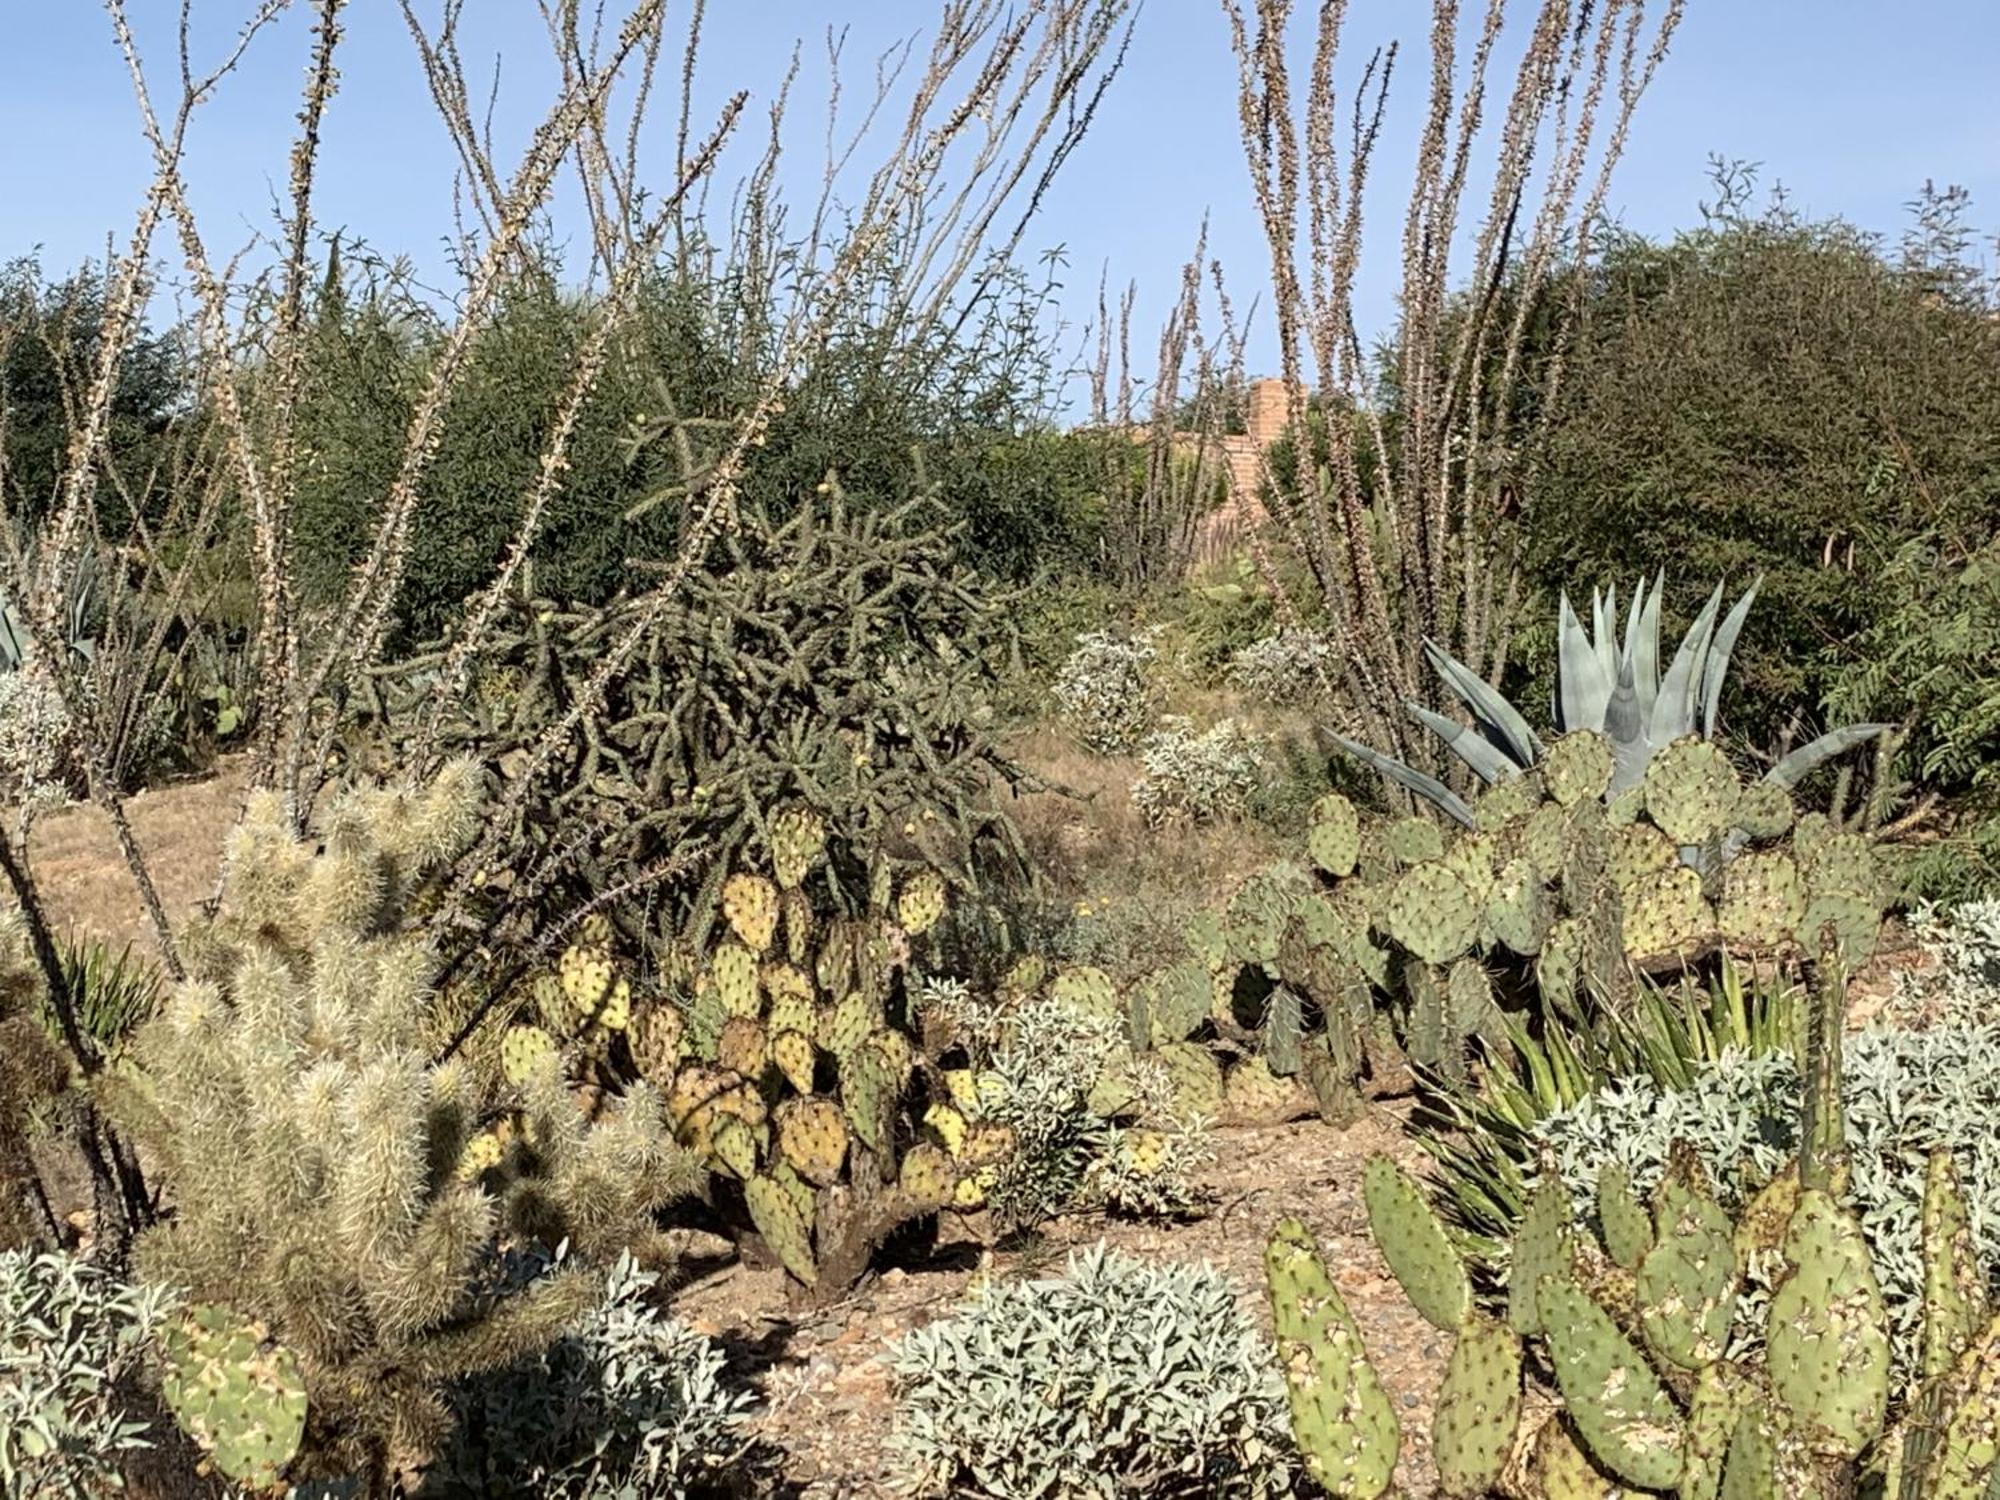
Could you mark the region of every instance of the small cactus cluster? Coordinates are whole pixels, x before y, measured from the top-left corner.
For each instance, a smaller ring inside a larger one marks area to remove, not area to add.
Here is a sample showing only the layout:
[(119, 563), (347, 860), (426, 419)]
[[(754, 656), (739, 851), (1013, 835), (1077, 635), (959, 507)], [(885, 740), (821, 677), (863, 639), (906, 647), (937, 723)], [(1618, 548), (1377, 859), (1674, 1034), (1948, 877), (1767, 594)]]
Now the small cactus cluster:
[[(1444, 1495), (1611, 1497), (1633, 1489), (1697, 1500), (1748, 1500), (1849, 1495), (1864, 1476), (1886, 1500), (1983, 1500), (2000, 1480), (2000, 1322), (1972, 1253), (1968, 1210), (1947, 1152), (1932, 1156), (1924, 1205), (1925, 1347), (1918, 1386), (1901, 1402), (1891, 1388), (1890, 1330), (1876, 1271), (1856, 1218), (1843, 1200), (1836, 1061), (1808, 1080), (1809, 1111), (1833, 1122), (1732, 1221), (1715, 1199), (1692, 1150), (1680, 1149), (1649, 1205), (1638, 1202), (1619, 1168), (1607, 1168), (1599, 1188), (1600, 1238), (1576, 1227), (1566, 1189), (1552, 1173), (1536, 1188), (1512, 1245), (1504, 1296), (1493, 1310), (1481, 1306), (1462, 1258), (1420, 1187), (1387, 1157), (1368, 1163), (1363, 1189), (1377, 1247), (1419, 1314), (1455, 1339), (1430, 1436)], [(1371, 1500), (1391, 1490), (1402, 1438), (1395, 1409), (1306, 1228), (1288, 1220), (1269, 1239), (1266, 1273), (1296, 1435), (1309, 1473), (1333, 1495)], [(1732, 1348), (1729, 1333), (1738, 1293), (1752, 1277), (1773, 1287), (1760, 1346)], [(1522, 1379), (1530, 1351), (1552, 1376), (1560, 1399), (1532, 1415)], [(1838, 1009), (1823, 996), (1814, 1031), (1837, 1054)]]
[[(1605, 804), (1615, 753), (1604, 737), (1582, 730), (1552, 744), (1538, 769), (1495, 784), (1474, 806), (1474, 829), (1445, 829), (1423, 818), (1366, 819), (1337, 792), (1312, 807), (1305, 842), (1312, 868), (1284, 862), (1248, 877), (1220, 911), (1200, 915), (1187, 933), (1195, 966), (1205, 973), (1215, 1031), (1238, 1050), (1256, 1052), (1277, 1080), (1302, 1079), (1331, 1123), (1351, 1121), (1368, 1093), (1402, 1086), (1409, 1062), (1452, 1078), (1462, 1075), (1469, 1038), (1504, 1043), (1508, 1023), (1494, 995), (1531, 979), (1547, 1003), (1575, 1015), (1579, 988), (1614, 997), (1628, 990), (1633, 969), (1678, 965), (1719, 946), (1769, 953), (1808, 949), (1831, 923), (1850, 962), (1870, 956), (1879, 932), (1887, 882), (1871, 840), (1816, 813), (1797, 814), (1787, 793), (1766, 781), (1746, 786), (1715, 746), (1691, 737), (1661, 749), (1638, 784)], [(1164, 1012), (1179, 1021), (1183, 989), (1172, 987)]]
[[(792, 1277), (821, 1296), (836, 1295), (862, 1274), (875, 1247), (901, 1224), (943, 1210), (973, 1211), (983, 1206), (992, 1173), (1013, 1149), (1008, 1128), (981, 1118), (969, 1082), (940, 1067), (923, 1051), (917, 1006), (905, 982), (912, 946), (946, 917), (948, 886), (937, 870), (921, 866), (877, 883), (865, 915), (821, 919), (806, 893), (806, 883), (826, 856), (826, 824), (810, 810), (793, 806), (772, 816), (768, 873), (740, 866), (718, 884), (720, 924), (705, 952), (678, 948), (662, 975), (672, 995), (635, 1009), (623, 1031), (635, 1071), (660, 1089), (679, 1140), (739, 1192), (747, 1222)], [(593, 961), (578, 965), (586, 997), (625, 982)]]

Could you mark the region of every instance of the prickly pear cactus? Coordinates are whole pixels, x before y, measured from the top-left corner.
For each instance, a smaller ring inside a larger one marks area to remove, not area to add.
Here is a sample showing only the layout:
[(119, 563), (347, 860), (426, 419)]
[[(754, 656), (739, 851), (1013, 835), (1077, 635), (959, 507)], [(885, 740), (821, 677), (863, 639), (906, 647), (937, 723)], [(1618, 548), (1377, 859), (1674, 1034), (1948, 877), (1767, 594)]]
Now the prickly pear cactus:
[(190, 1310), (184, 1324), (163, 1334), (162, 1395), (176, 1419), (222, 1475), (252, 1489), (271, 1489), (300, 1449), (307, 1411), (307, 1393), (298, 1361), (288, 1349), (272, 1342), (262, 1324), (243, 1322), (226, 1308), (203, 1304)]

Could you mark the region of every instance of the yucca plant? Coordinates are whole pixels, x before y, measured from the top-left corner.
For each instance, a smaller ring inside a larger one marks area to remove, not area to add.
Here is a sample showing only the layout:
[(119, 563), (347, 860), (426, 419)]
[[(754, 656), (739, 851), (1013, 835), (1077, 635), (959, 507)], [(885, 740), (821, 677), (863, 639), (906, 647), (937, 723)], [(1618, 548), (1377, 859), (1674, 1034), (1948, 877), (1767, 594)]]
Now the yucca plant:
[(1627, 1007), (1613, 1007), (1579, 989), (1575, 1008), (1561, 1013), (1549, 1008), (1533, 1031), (1511, 1015), (1505, 1020), (1510, 1046), (1504, 1054), (1493, 1051), (1474, 1079), (1428, 1078), (1416, 1135), (1439, 1164), (1440, 1203), (1475, 1252), (1497, 1253), (1518, 1226), (1528, 1203), (1537, 1125), (1622, 1078), (1641, 1077), (1667, 1089), (1687, 1090), (1700, 1072), (1731, 1052), (1754, 1056), (1799, 1049), (1804, 994), (1797, 984), (1751, 972), (1725, 955), (1715, 975), (1704, 985), (1685, 975), (1675, 987), (1643, 981)]
[[(1641, 578), (1620, 628), (1617, 590), (1592, 591), (1592, 627), (1585, 629), (1564, 593), (1558, 608), (1559, 674), (1553, 709), (1559, 735), (1587, 729), (1607, 736), (1614, 753), (1614, 772), (1605, 796), (1608, 801), (1641, 784), (1655, 754), (1688, 735), (1713, 738), (1731, 655), (1760, 585), (1754, 583), (1723, 616), (1724, 587), (1719, 582), (1662, 674), (1660, 647), (1660, 611), (1665, 573), (1649, 589)], [(1406, 709), (1484, 782), (1491, 785), (1531, 770), (1544, 759), (1544, 745), (1521, 712), (1479, 674), (1427, 639), (1424, 651), (1433, 668), (1472, 719), (1469, 727), (1412, 702)], [(1350, 738), (1335, 736), (1342, 748), (1468, 827), (1478, 826), (1469, 803), (1439, 780)], [(1783, 756), (1764, 779), (1788, 790), (1824, 762), (1889, 730), (1887, 724), (1863, 723), (1832, 730)]]

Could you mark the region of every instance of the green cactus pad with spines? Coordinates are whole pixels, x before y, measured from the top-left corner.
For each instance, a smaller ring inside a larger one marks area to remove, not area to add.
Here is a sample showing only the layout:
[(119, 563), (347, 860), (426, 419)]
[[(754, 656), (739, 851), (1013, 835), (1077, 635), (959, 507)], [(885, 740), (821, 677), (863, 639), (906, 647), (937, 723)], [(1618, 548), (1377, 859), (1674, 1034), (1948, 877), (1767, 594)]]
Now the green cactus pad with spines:
[(1369, 1158), (1363, 1173), (1363, 1190), (1373, 1236), (1380, 1251), (1417, 1311), (1435, 1326), (1450, 1332), (1464, 1321), (1472, 1300), (1467, 1270), (1419, 1185), (1386, 1155)]
[(1830, 927), (1843, 958), (1849, 966), (1861, 966), (1873, 956), (1879, 942), (1883, 908), (1876, 892), (1842, 887), (1813, 884), (1808, 886), (1805, 908), (1794, 934), (1799, 946), (1812, 954), (1820, 951), (1823, 934)]
[(1562, 736), (1547, 747), (1542, 766), (1544, 784), (1556, 802), (1566, 807), (1587, 800), (1601, 799), (1609, 787), (1615, 769), (1611, 745), (1604, 735), (1588, 730), (1580, 730)]
[(1733, 941), (1760, 946), (1776, 946), (1791, 940), (1805, 916), (1805, 895), (1797, 865), (1790, 855), (1781, 849), (1743, 851), (1725, 865), (1723, 872), (1724, 893), (1716, 914), (1721, 931)]
[(1637, 957), (1677, 952), (1706, 940), (1715, 930), (1715, 913), (1703, 896), (1701, 876), (1688, 866), (1678, 866), (1644, 878), (1625, 892), (1623, 934), (1627, 952)]
[(780, 908), (780, 891), (773, 882), (760, 876), (738, 871), (727, 878), (722, 889), (722, 907), (726, 921), (739, 940), (755, 952), (762, 953), (769, 948), (776, 934)]
[(184, 1431), (204, 1450), (222, 1475), (251, 1489), (272, 1489), (298, 1453), (303, 1439), (309, 1401), (303, 1374), (293, 1351), (271, 1341), (263, 1324), (241, 1320), (227, 1308), (197, 1304), (178, 1326), (169, 1326), (162, 1335), (161, 1395)]
[(1529, 858), (1509, 861), (1494, 882), (1486, 898), (1485, 922), (1499, 942), (1516, 954), (1529, 958), (1539, 953), (1555, 917), (1555, 908), (1543, 879)]
[(1569, 811), (1569, 825), (1564, 844), (1559, 882), (1565, 902), (1573, 911), (1581, 909), (1601, 887), (1611, 884), (1610, 871), (1613, 831), (1600, 804), (1582, 803)]
[[(1754, 1407), (1740, 1414), (1730, 1439), (1717, 1492), (1718, 1500), (1793, 1500), (1791, 1492), (1780, 1487), (1777, 1433), (1769, 1415)], [(1817, 1500), (1809, 1493), (1799, 1500)]]
[(1390, 890), (1382, 913), (1385, 934), (1426, 963), (1446, 964), (1471, 948), (1478, 935), (1482, 911), (1461, 877), (1439, 863), (1417, 865), (1400, 876)]
[(1650, 877), (1672, 870), (1679, 863), (1674, 843), (1660, 830), (1648, 824), (1635, 823), (1610, 831), (1607, 872), (1612, 883), (1623, 893), (1638, 887)]
[(948, 893), (943, 877), (934, 870), (925, 869), (914, 872), (905, 879), (897, 895), (897, 917), (900, 924), (911, 937), (919, 936), (928, 931), (944, 916), (947, 907)]
[(1445, 851), (1445, 843), (1438, 825), (1427, 818), (1413, 816), (1393, 820), (1383, 828), (1384, 844), (1391, 857), (1401, 865), (1410, 866), (1441, 858)]
[(782, 892), (781, 903), (781, 924), (784, 935), (786, 957), (794, 966), (808, 962), (816, 924), (810, 899), (802, 889)]
[(891, 1060), (873, 1045), (863, 1045), (840, 1060), (840, 1096), (842, 1108), (855, 1139), (880, 1156), (888, 1155), (892, 1143), (895, 1108), (901, 1092), (901, 1079)]
[(1274, 965), (1284, 929), (1300, 898), (1313, 892), (1309, 877), (1295, 867), (1279, 864), (1256, 872), (1243, 881), (1229, 899), (1225, 915), (1224, 932), (1227, 964), (1261, 966)]
[(1920, 1246), (1923, 1269), (1923, 1325), (1921, 1371), (1926, 1379), (1933, 1379), (1952, 1369), (1986, 1315), (1985, 1280), (1976, 1256), (1968, 1206), (1950, 1152), (1940, 1149), (1933, 1152), (1927, 1164), (1925, 1189), (1920, 1220)]
[(1789, 1272), (1771, 1298), (1766, 1343), (1771, 1386), (1791, 1421), (1819, 1454), (1847, 1459), (1857, 1456), (1883, 1429), (1890, 1380), (1890, 1341), (1880, 1288), (1859, 1224), (1829, 1194), (1806, 1188), (1787, 1229), (1784, 1250)]
[(1524, 1487), (1511, 1492), (1532, 1495), (1538, 1500), (1629, 1500), (1628, 1492), (1609, 1478), (1593, 1463), (1566, 1421), (1558, 1413), (1547, 1418), (1538, 1430)]
[(1683, 1471), (1677, 1493), (1680, 1500), (1718, 1500), (1725, 1464), (1735, 1430), (1753, 1398), (1749, 1382), (1741, 1370), (1728, 1362), (1718, 1362), (1705, 1367), (1698, 1376), (1688, 1402)]
[(1496, 832), (1510, 824), (1533, 813), (1544, 801), (1544, 789), (1541, 776), (1533, 771), (1504, 777), (1486, 788), (1479, 797), (1474, 811), (1481, 831)]
[(1575, 918), (1563, 917), (1553, 923), (1537, 957), (1535, 969), (1537, 987), (1544, 999), (1559, 1011), (1574, 1014), (1576, 1010), (1575, 1001), (1582, 960), (1583, 933)]
[(1824, 845), (1835, 835), (1836, 831), (1826, 814), (1816, 811), (1808, 811), (1798, 815), (1795, 821), (1792, 840), (1795, 853), (1803, 866), (1808, 865)]
[(2000, 1319), (1995, 1319), (1975, 1336), (1949, 1377), (1944, 1388), (1945, 1420), (1932, 1450), (1919, 1493), (1927, 1500), (1989, 1500), (2000, 1491)]
[(1267, 1001), (1261, 1030), (1264, 1056), (1273, 1072), (1287, 1078), (1297, 1076), (1302, 1066), (1303, 1009), (1299, 993), (1286, 986), (1280, 985), (1273, 989)]
[(710, 1128), (710, 1142), (715, 1159), (737, 1178), (746, 1180), (755, 1174), (757, 1167), (757, 1138), (751, 1127), (736, 1115), (717, 1115)]
[(1128, 1050), (1105, 1057), (1086, 1097), (1086, 1106), (1093, 1115), (1110, 1120), (1130, 1117), (1135, 1111), (1139, 1100), (1139, 1090), (1135, 1075), (1136, 1059)]
[(950, 1203), (958, 1178), (957, 1168), (945, 1151), (927, 1142), (919, 1142), (904, 1155), (899, 1169), (899, 1186), (919, 1208), (928, 1211), (939, 1209)]
[(1078, 966), (1063, 969), (1056, 975), (1051, 990), (1052, 999), (1074, 1006), (1090, 1014), (1117, 1021), (1123, 1021), (1124, 1011), (1115, 983), (1103, 969), (1092, 966)]
[(1623, 1164), (1614, 1160), (1606, 1162), (1599, 1175), (1597, 1194), (1597, 1208), (1605, 1246), (1614, 1263), (1634, 1272), (1655, 1243), (1654, 1227), (1651, 1215), (1633, 1193), (1628, 1172)]
[(1645, 811), (1645, 786), (1640, 783), (1611, 796), (1604, 805), (1606, 826), (1611, 829), (1632, 826)]
[(1548, 802), (1539, 807), (1520, 825), (1516, 845), (1518, 857), (1526, 860), (1539, 879), (1545, 883), (1555, 882), (1562, 873), (1572, 833), (1569, 811), (1558, 804)]
[(1157, 969), (1141, 983), (1146, 999), (1146, 1021), (1153, 1046), (1165, 1046), (1170, 1042), (1185, 1042), (1199, 1030), (1208, 1016), (1210, 981), (1207, 970), (1192, 960)]
[(539, 1067), (547, 1065), (559, 1053), (554, 1040), (541, 1026), (515, 1025), (508, 1028), (502, 1036), (500, 1050), (502, 1070), (508, 1081), (517, 1085), (526, 1083)]
[(800, 1094), (810, 1093), (813, 1089), (816, 1060), (816, 1048), (807, 1034), (797, 1030), (780, 1030), (771, 1035), (769, 1047), (770, 1058), (790, 1086)]
[(628, 1032), (628, 1040), (641, 1076), (656, 1083), (663, 1083), (672, 1077), (685, 1053), (688, 1042), (688, 1022), (682, 1012), (670, 1003), (661, 1000), (641, 1011)]
[(1571, 1275), (1560, 1272), (1542, 1277), (1538, 1297), (1548, 1351), (1567, 1410), (1593, 1457), (1613, 1474), (1645, 1489), (1666, 1490), (1677, 1484), (1682, 1468), (1683, 1421), (1674, 1403), (1644, 1356), (1627, 1340), (1612, 1317), (1579, 1287)]
[(1512, 1451), (1520, 1419), (1522, 1358), (1521, 1341), (1506, 1326), (1475, 1312), (1461, 1325), (1435, 1405), (1431, 1443), (1444, 1495), (1452, 1497), (1482, 1497), (1495, 1485)]
[(1795, 808), (1788, 790), (1774, 783), (1762, 780), (1749, 784), (1744, 788), (1735, 811), (1735, 825), (1753, 840), (1770, 840), (1779, 838), (1792, 828), (1795, 816)]
[(1450, 1026), (1449, 1006), (1442, 974), (1432, 965), (1407, 961), (1402, 967), (1403, 986), (1408, 998), (1407, 1045), (1410, 1058), (1421, 1067), (1437, 1070), (1452, 1070), (1462, 1063), (1462, 1050), (1457, 1045), (1458, 1039)]
[(1438, 862), (1460, 876), (1475, 904), (1484, 907), (1496, 880), (1501, 851), (1499, 841), (1491, 834), (1462, 832), (1454, 834)]
[(1270, 1125), (1297, 1118), (1306, 1102), (1296, 1079), (1278, 1077), (1262, 1057), (1250, 1055), (1228, 1070), (1224, 1086), (1224, 1116), (1232, 1123), (1242, 1125)]
[(838, 1181), (849, 1143), (849, 1127), (840, 1107), (828, 1098), (809, 1096), (790, 1099), (779, 1105), (774, 1115), (778, 1155), (804, 1180), (824, 1187)]
[(797, 889), (824, 853), (827, 827), (818, 814), (805, 807), (795, 806), (780, 810), (771, 820), (770, 835), (772, 866), (778, 885), (787, 891)]
[(817, 1023), (813, 992), (809, 984), (800, 990), (782, 989), (767, 985), (768, 1001), (765, 1018), (768, 1029), (773, 1032), (788, 1031), (800, 1032), (810, 1036), (817, 1031)]
[(1874, 846), (1868, 838), (1856, 833), (1836, 832), (1799, 851), (1801, 870), (1808, 884), (1815, 887), (1833, 887), (1871, 894), (1881, 886), (1881, 870)]
[(1658, 1238), (1636, 1269), (1635, 1288), (1641, 1325), (1649, 1346), (1664, 1359), (1683, 1369), (1698, 1371), (1718, 1361), (1724, 1355), (1735, 1306), (1739, 1271), (1732, 1244), (1733, 1225), (1721, 1207), (1703, 1193), (1692, 1192), (1683, 1197), (1673, 1220), (1661, 1224)]
[(1307, 851), (1315, 865), (1326, 874), (1344, 879), (1354, 872), (1360, 851), (1360, 831), (1358, 817), (1352, 803), (1337, 791), (1322, 795), (1311, 807), (1307, 828)]
[(1702, 846), (1725, 833), (1733, 824), (1742, 790), (1741, 780), (1725, 754), (1712, 741), (1689, 736), (1664, 747), (1651, 759), (1644, 780), (1647, 814), (1678, 846)]
[(817, 1206), (816, 1191), (786, 1162), (778, 1159), (771, 1167), (768, 1175), (784, 1192), (809, 1233), (816, 1219)]
[(768, 1038), (762, 1023), (754, 1017), (733, 1016), (724, 1026), (718, 1041), (717, 1059), (721, 1066), (752, 1080), (760, 1079), (768, 1059)]
[(1331, 1494), (1358, 1500), (1378, 1500), (1392, 1483), (1400, 1446), (1400, 1430), (1391, 1398), (1366, 1355), (1358, 1329), (1327, 1272), (1312, 1236), (1298, 1220), (1285, 1220), (1276, 1227), (1266, 1247), (1266, 1277), (1275, 1328), (1278, 1365), (1286, 1383), (1294, 1434), (1308, 1475)]
[(1490, 1047), (1499, 1048), (1506, 1046), (1506, 1027), (1494, 994), (1492, 979), (1485, 965), (1475, 956), (1459, 959), (1450, 967), (1445, 984), (1446, 1000), (1450, 1029), (1459, 1036), (1480, 1036)]
[(710, 983), (727, 1016), (756, 1016), (760, 1010), (760, 988), (757, 960), (751, 949), (732, 941), (725, 941), (717, 946), (710, 960)]
[(811, 1222), (798, 1205), (793, 1191), (770, 1175), (756, 1175), (744, 1184), (744, 1197), (753, 1225), (786, 1270), (795, 1278), (810, 1288), (818, 1283), (818, 1270), (811, 1245)]
[(881, 1019), (880, 1007), (869, 995), (857, 990), (847, 995), (834, 1007), (821, 1013), (817, 1030), (817, 1040), (821, 1048), (843, 1060), (856, 1051), (879, 1026)]
[(1175, 1110), (1184, 1116), (1197, 1116), (1212, 1120), (1221, 1114), (1224, 1102), (1224, 1082), (1220, 1064), (1208, 1048), (1192, 1042), (1180, 1042), (1159, 1048), (1151, 1055), (1168, 1070)]
[(1195, 960), (1212, 973), (1225, 967), (1228, 962), (1228, 944), (1224, 919), (1220, 913), (1210, 910), (1202, 910), (1190, 918), (1184, 932), (1188, 950)]

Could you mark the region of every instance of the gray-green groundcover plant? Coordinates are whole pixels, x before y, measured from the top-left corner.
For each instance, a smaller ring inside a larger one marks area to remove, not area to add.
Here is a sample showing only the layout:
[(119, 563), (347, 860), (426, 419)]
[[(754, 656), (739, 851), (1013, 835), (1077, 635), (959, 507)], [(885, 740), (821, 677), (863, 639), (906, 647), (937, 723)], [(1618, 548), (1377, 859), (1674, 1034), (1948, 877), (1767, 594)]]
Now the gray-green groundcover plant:
[[(1927, 1159), (1939, 1147), (1951, 1150), (1966, 1193), (1979, 1262), (2000, 1267), (2000, 1026), (1945, 1026), (1919, 1032), (1876, 1028), (1849, 1039), (1843, 1077), (1852, 1200), (1874, 1258), (1894, 1328), (1893, 1350), (1899, 1371), (1909, 1371), (1917, 1356), (1922, 1314), (1921, 1208)], [(1551, 1149), (1580, 1215), (1593, 1212), (1600, 1170), (1611, 1160), (1624, 1164), (1636, 1189), (1648, 1194), (1661, 1177), (1674, 1141), (1694, 1146), (1726, 1207), (1736, 1208), (1798, 1152), (1800, 1092), (1795, 1060), (1776, 1053), (1754, 1058), (1731, 1054), (1678, 1092), (1641, 1079), (1625, 1079), (1541, 1123), (1535, 1135)], [(1746, 1338), (1760, 1326), (1765, 1299), (1752, 1290), (1738, 1302), (1737, 1329)]]
[(733, 1492), (748, 1457), (747, 1415), (754, 1398), (723, 1383), (724, 1354), (711, 1340), (657, 1310), (648, 1297), (658, 1278), (639, 1269), (628, 1252), (612, 1266), (601, 1303), (572, 1331), (536, 1358), (471, 1379), (456, 1394), (457, 1429), (451, 1446), (427, 1475), (423, 1495), (441, 1500), (531, 1495), (540, 1500), (672, 1500)]
[(1145, 1500), (1205, 1496), (1266, 1500), (1288, 1493), (1296, 1469), (1283, 1388), (1268, 1345), (1243, 1314), (1233, 1284), (1207, 1265), (1154, 1265), (1100, 1246), (1073, 1254), (1062, 1277), (985, 1284), (949, 1317), (902, 1337), (888, 1353), (896, 1404), (894, 1447), (904, 1483), (918, 1495), (981, 1495), (996, 1500)]
[(0, 1494), (11, 1500), (86, 1500), (121, 1488), (120, 1467), (126, 1454), (149, 1446), (150, 1420), (129, 1405), (134, 1375), (145, 1360), (153, 1336), (174, 1309), (174, 1297), (164, 1289), (131, 1285), (76, 1257), (62, 1253), (0, 1252)]
[(1120, 754), (1133, 750), (1154, 724), (1158, 705), (1150, 673), (1158, 652), (1155, 629), (1123, 637), (1106, 631), (1083, 633), (1057, 676), (1051, 694), (1066, 723), (1085, 747), (1098, 754)]

